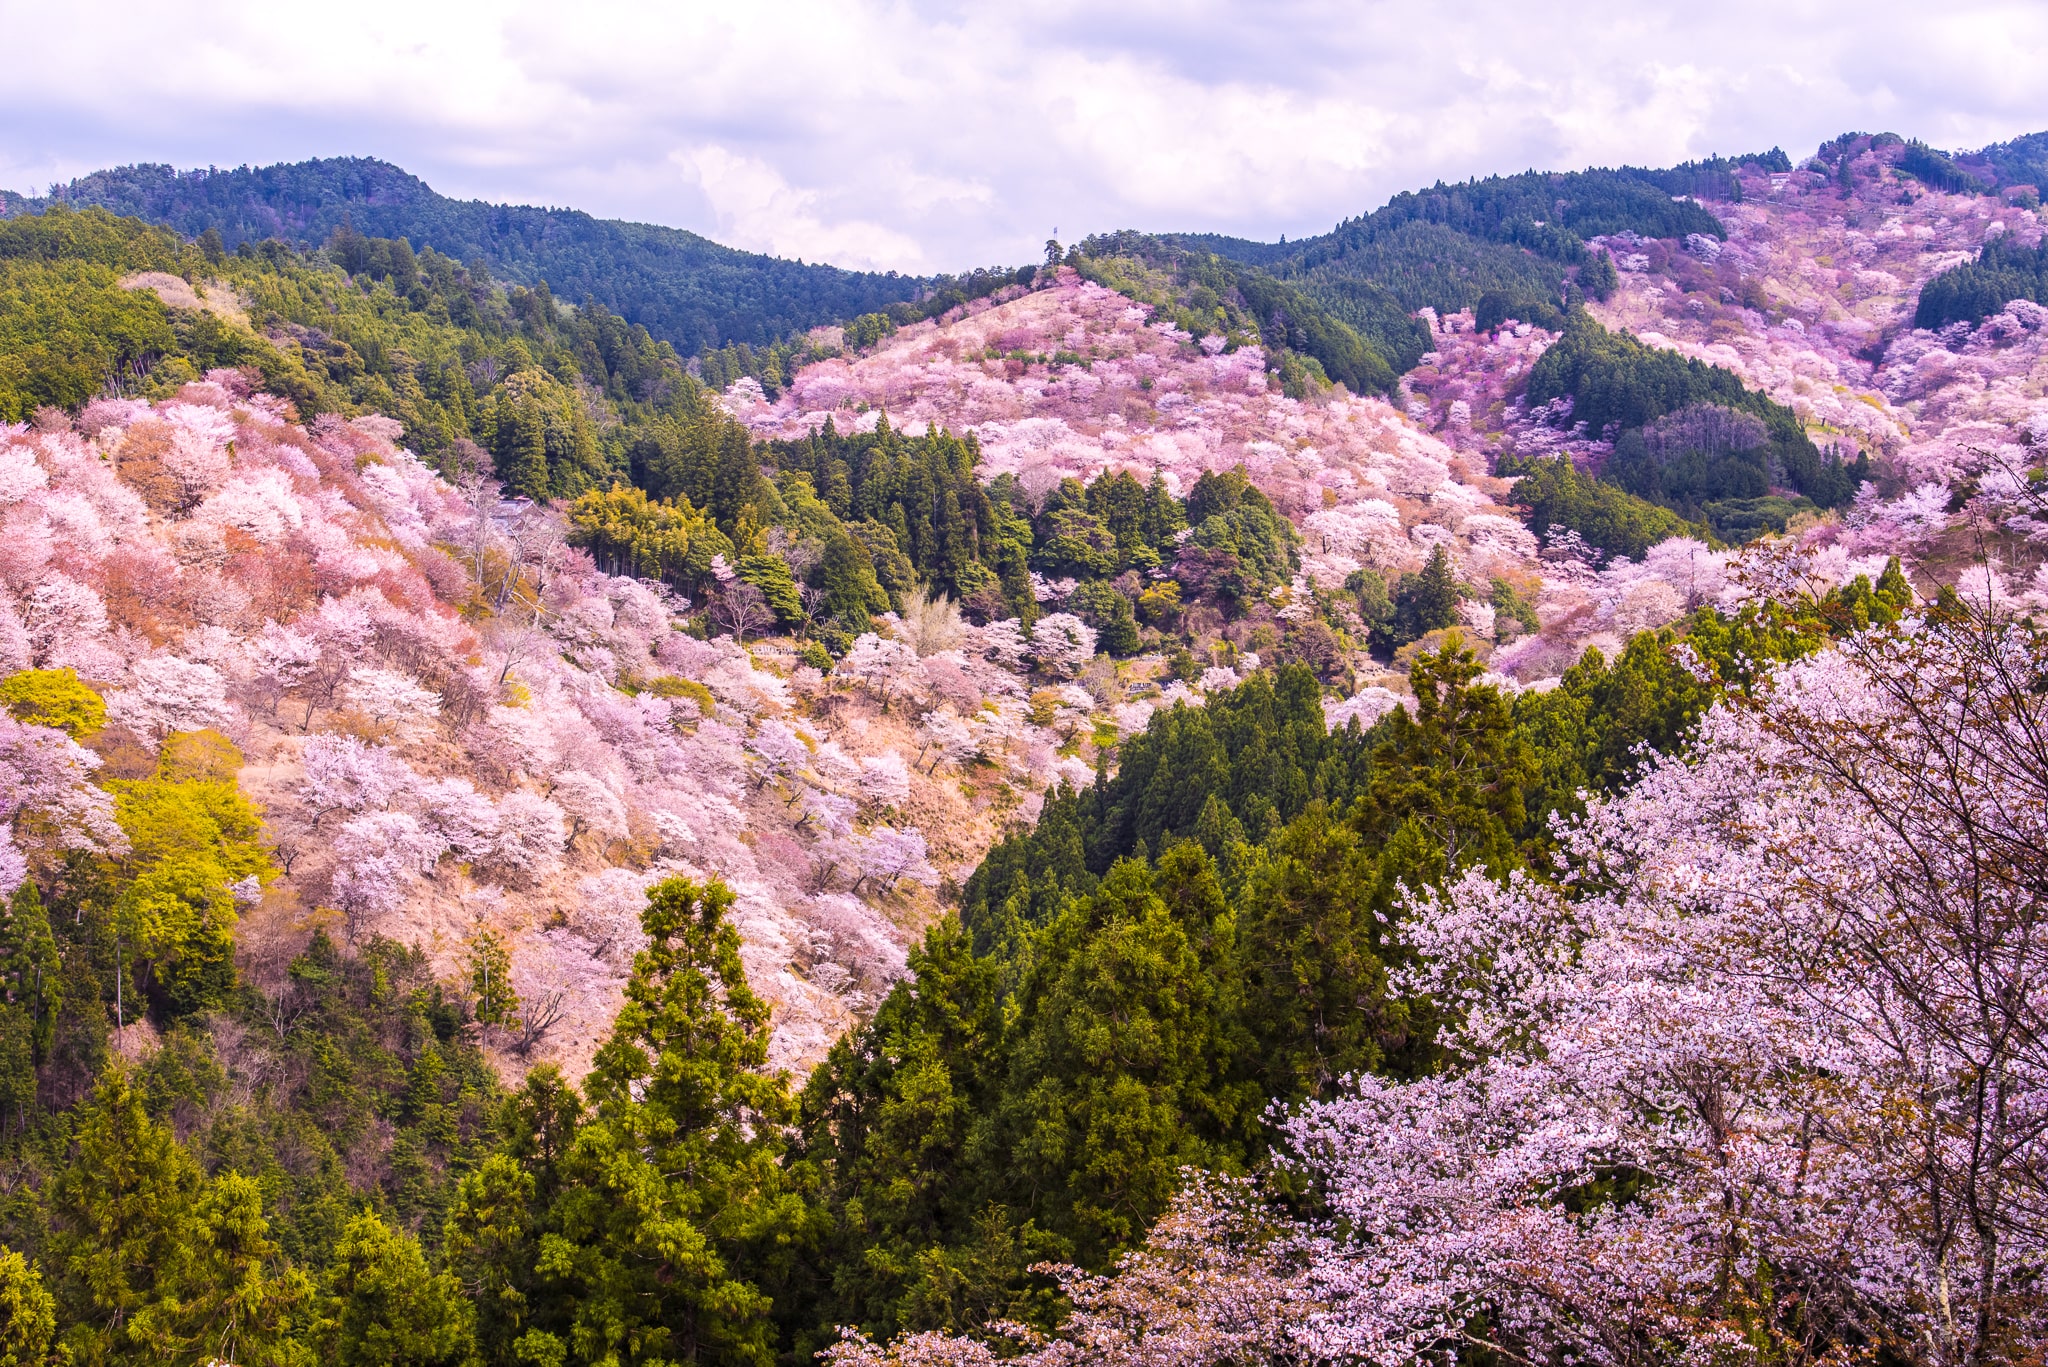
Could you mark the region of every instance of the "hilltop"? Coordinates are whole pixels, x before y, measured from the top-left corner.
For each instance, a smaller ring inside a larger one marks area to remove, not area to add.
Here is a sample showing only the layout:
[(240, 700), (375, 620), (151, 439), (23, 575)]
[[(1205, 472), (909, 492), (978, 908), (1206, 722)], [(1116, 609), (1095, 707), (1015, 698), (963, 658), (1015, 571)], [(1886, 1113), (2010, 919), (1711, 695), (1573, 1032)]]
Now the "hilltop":
[(430, 248), (459, 263), (478, 263), (500, 278), (529, 288), (543, 283), (567, 302), (594, 301), (687, 354), (736, 342), (762, 346), (817, 324), (841, 321), (910, 298), (923, 282), (893, 274), (858, 272), (739, 251), (682, 229), (598, 218), (573, 209), (507, 205), (447, 198), (398, 167), (370, 158), (333, 158), (261, 167), (181, 171), (150, 163), (99, 171), (53, 188), (47, 198), (0, 195), (0, 214), (38, 213), (54, 202), (80, 209), (94, 207), (166, 226), (191, 239), (212, 230), (227, 250), (276, 238), (291, 246), (321, 246), (346, 226), (367, 237), (406, 238), (415, 252)]

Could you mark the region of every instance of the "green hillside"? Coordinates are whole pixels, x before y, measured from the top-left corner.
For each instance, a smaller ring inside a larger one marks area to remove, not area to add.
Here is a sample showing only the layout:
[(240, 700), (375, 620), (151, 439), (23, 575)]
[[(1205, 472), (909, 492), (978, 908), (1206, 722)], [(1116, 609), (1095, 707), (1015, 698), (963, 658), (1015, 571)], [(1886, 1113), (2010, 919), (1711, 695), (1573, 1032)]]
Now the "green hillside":
[(921, 282), (913, 277), (849, 271), (734, 250), (684, 230), (598, 218), (576, 210), (503, 205), (447, 198), (396, 166), (370, 158), (334, 158), (263, 167), (179, 172), (166, 165), (134, 165), (94, 173), (55, 188), (51, 199), (0, 198), (0, 209), (11, 214), (37, 211), (54, 201), (76, 208), (96, 207), (170, 227), (190, 238), (214, 229), (228, 249), (273, 238), (298, 246), (319, 246), (345, 224), (369, 237), (406, 238), (416, 252), (430, 247), (457, 262), (484, 264), (498, 278), (530, 287), (546, 282), (555, 297), (570, 302), (593, 301), (688, 355), (732, 341), (760, 345), (820, 324), (838, 322), (912, 297)]

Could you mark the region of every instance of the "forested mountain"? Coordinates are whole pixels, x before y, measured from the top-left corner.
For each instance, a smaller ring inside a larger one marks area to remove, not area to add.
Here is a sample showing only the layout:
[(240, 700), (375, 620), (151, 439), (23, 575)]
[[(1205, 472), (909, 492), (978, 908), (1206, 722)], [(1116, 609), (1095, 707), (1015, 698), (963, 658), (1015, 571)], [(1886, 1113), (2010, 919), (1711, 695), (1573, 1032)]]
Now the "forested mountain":
[(430, 248), (460, 265), (481, 264), (499, 278), (531, 288), (546, 283), (554, 297), (570, 303), (593, 301), (688, 355), (732, 342), (763, 346), (819, 324), (843, 321), (912, 297), (922, 282), (898, 275), (856, 272), (734, 250), (684, 230), (598, 218), (579, 211), (448, 199), (396, 166), (369, 158), (331, 158), (291, 164), (179, 172), (165, 165), (138, 165), (97, 172), (53, 188), (47, 200), (10, 199), (7, 213), (36, 212), (50, 203), (99, 208), (170, 227), (188, 238), (213, 230), (227, 249), (275, 238), (295, 247), (318, 247), (345, 225), (370, 238), (405, 238), (416, 253)]
[(1407, 313), (1427, 306), (1443, 314), (1474, 307), (1486, 292), (1506, 293), (1514, 316), (1532, 320), (1546, 306), (1554, 317), (1562, 307), (1565, 279), (1584, 259), (1586, 238), (1629, 232), (1652, 238), (1683, 238), (1692, 232), (1722, 237), (1722, 226), (1704, 203), (1742, 194), (1733, 170), (1742, 164), (1789, 170), (1783, 152), (1691, 164), (1661, 171), (1634, 168), (1494, 177), (1399, 194), (1375, 211), (1341, 223), (1330, 233), (1289, 244), (1247, 244), (1235, 254), (1286, 280), (1354, 325), (1365, 325), (1379, 310), (1375, 289), (1389, 293)]
[(1070, 1367), (1075, 1363), (1501, 1362), (1981, 1365), (2038, 1358), (2048, 1192), (2039, 1126), (2042, 950), (2043, 734), (2048, 311), (1992, 288), (1982, 321), (1910, 326), (1935, 267), (1974, 255), (2033, 270), (2042, 220), (1977, 188), (1973, 160), (1851, 134), (1794, 170), (1780, 157), (1433, 190), (1284, 256), (1233, 239), (1102, 234), (1029, 268), (948, 281), (809, 338), (683, 354), (627, 317), (351, 220), (303, 246), (208, 238), (58, 203), (0, 225), (0, 1363), (797, 1364)]

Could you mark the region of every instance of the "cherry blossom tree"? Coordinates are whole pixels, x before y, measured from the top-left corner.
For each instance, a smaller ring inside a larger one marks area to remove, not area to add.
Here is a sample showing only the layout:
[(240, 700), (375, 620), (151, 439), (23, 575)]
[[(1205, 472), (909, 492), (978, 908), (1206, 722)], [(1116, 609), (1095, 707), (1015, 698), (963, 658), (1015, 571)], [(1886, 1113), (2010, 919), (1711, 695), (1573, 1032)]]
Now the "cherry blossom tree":
[(1030, 652), (1030, 644), (1018, 619), (1011, 618), (989, 623), (977, 631), (975, 643), (977, 650), (1007, 670), (1021, 671)]
[(0, 712), (0, 819), (12, 833), (11, 849), (60, 851), (73, 850), (104, 854), (121, 853), (127, 841), (115, 819), (112, 797), (92, 782), (101, 760), (60, 731), (22, 723)]
[(320, 645), (311, 635), (267, 619), (258, 635), (248, 643), (247, 651), (252, 689), (264, 710), (274, 714), (284, 695), (311, 676), (321, 659)]
[(93, 589), (62, 574), (51, 574), (28, 593), (24, 606), (24, 621), (39, 667), (53, 667), (75, 659), (81, 647), (97, 642), (105, 634), (108, 624), (104, 603)]
[(710, 610), (713, 621), (731, 633), (736, 640), (743, 644), (747, 635), (766, 630), (774, 624), (775, 616), (761, 590), (752, 584), (736, 580), (722, 585), (715, 596)]
[(343, 913), (349, 938), (353, 941), (368, 922), (398, 910), (416, 878), (431, 871), (447, 847), (446, 841), (408, 814), (386, 811), (356, 816), (341, 826), (333, 842), (334, 868), (330, 883), (330, 898), (335, 908)]
[(779, 721), (769, 720), (762, 723), (746, 744), (747, 753), (754, 759), (758, 786), (764, 788), (771, 782), (788, 781), (803, 773), (812, 761), (812, 751), (791, 728)]
[(301, 750), (303, 781), (297, 793), (316, 829), (332, 812), (358, 813), (384, 806), (414, 783), (412, 770), (388, 750), (347, 735), (320, 734), (308, 738)]
[(469, 780), (457, 777), (420, 782), (415, 794), (422, 825), (441, 839), (463, 859), (472, 861), (486, 858), (495, 848), (499, 827), (497, 809), (488, 798), (476, 792)]
[(109, 698), (109, 715), (142, 735), (159, 738), (172, 732), (226, 728), (233, 724), (236, 712), (227, 700), (227, 681), (215, 667), (166, 655), (143, 659), (133, 666), (134, 686)]
[(865, 757), (860, 761), (859, 787), (863, 799), (870, 804), (882, 807), (897, 806), (908, 800), (910, 788), (904, 759), (893, 751), (877, 756)]
[(855, 837), (853, 842), (860, 873), (858, 882), (872, 880), (888, 888), (906, 879), (932, 886), (939, 882), (938, 875), (928, 861), (928, 848), (922, 832), (914, 828), (898, 829), (884, 825), (876, 827), (865, 835)]
[(349, 706), (379, 730), (387, 733), (401, 745), (415, 744), (432, 736), (440, 711), (439, 695), (422, 687), (409, 676), (396, 671), (372, 667), (358, 667), (350, 670), (345, 696)]
[(553, 802), (522, 790), (507, 794), (497, 805), (499, 829), (486, 863), (512, 881), (530, 883), (548, 872), (559, 858), (565, 844), (562, 809)]
[(950, 712), (936, 711), (926, 715), (920, 726), (921, 758), (928, 756), (931, 760), (928, 772), (935, 773), (940, 764), (958, 764), (975, 755), (977, 744), (975, 734), (969, 726)]
[(1056, 677), (1070, 677), (1078, 673), (1096, 654), (1096, 632), (1073, 614), (1053, 613), (1041, 618), (1034, 626), (1031, 635), (1031, 654), (1038, 668)]
[(902, 642), (884, 638), (874, 633), (864, 633), (856, 639), (853, 645), (835, 667), (834, 674), (863, 688), (882, 701), (885, 709), (893, 700), (910, 696), (916, 689), (920, 677), (916, 653)]
[(568, 770), (554, 776), (550, 797), (572, 822), (566, 838), (571, 845), (586, 830), (606, 841), (623, 837), (627, 831), (626, 809), (615, 791), (595, 776), (581, 770)]

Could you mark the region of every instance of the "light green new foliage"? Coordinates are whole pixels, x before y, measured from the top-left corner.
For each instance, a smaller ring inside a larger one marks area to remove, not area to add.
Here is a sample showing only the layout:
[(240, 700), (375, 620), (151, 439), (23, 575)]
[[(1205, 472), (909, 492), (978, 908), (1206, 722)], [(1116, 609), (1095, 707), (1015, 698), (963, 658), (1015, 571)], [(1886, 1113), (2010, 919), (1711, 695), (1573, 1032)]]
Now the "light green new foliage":
[(20, 722), (60, 729), (75, 739), (99, 730), (105, 724), (106, 708), (99, 694), (81, 682), (73, 668), (21, 671), (0, 682), (0, 703)]
[(44, 1287), (38, 1272), (18, 1253), (0, 1246), (0, 1367), (41, 1367), (46, 1361), (56, 1329), (55, 1300)]
[(337, 1244), (329, 1278), (327, 1314), (322, 1323), (323, 1361), (333, 1367), (438, 1367), (465, 1362), (473, 1349), (472, 1313), (455, 1278), (447, 1273), (431, 1273), (419, 1242), (408, 1232), (390, 1229), (375, 1213), (366, 1211), (350, 1222)]

